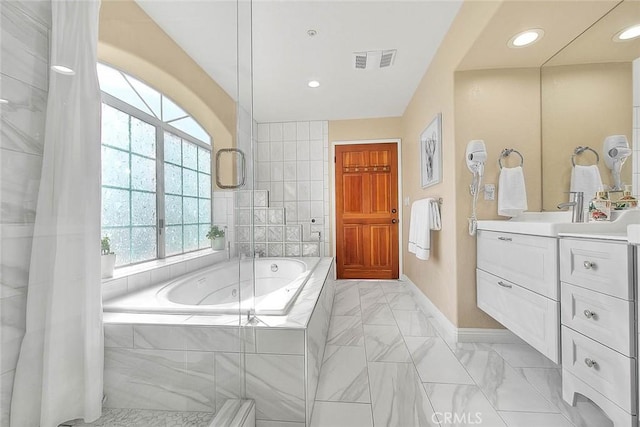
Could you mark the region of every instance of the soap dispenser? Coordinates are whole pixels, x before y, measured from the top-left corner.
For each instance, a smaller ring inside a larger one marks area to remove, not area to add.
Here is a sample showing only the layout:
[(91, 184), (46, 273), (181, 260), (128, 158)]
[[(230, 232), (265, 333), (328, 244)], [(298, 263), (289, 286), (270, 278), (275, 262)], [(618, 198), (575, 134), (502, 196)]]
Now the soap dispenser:
[(603, 191), (598, 191), (595, 198), (590, 202), (589, 209), (589, 216), (591, 220), (596, 221), (610, 221), (611, 217), (611, 202), (608, 198), (607, 193)]

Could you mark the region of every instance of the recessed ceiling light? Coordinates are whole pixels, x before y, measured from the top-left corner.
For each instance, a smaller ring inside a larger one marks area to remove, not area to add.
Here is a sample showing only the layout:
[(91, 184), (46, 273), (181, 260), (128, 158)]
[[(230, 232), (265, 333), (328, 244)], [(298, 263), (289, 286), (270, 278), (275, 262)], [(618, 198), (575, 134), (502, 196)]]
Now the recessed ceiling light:
[(51, 69), (56, 72), (65, 75), (75, 75), (75, 71), (72, 69), (68, 67), (60, 65), (53, 65), (52, 64)]
[(312, 80), (308, 82), (308, 86), (311, 88), (316, 88), (320, 86), (320, 82), (316, 80)]
[(640, 24), (637, 24), (630, 27), (624, 29), (616, 34), (613, 39), (615, 41), (625, 41), (640, 37)]
[(508, 42), (508, 46), (512, 48), (519, 48), (527, 46), (541, 39), (545, 32), (541, 29), (530, 29), (517, 34), (512, 37)]
[(309, 29), (307, 32), (307, 33), (309, 37), (313, 37), (317, 35), (318, 34), (317, 30), (313, 29)]
[(0, 98), (0, 104), (7, 104), (10, 102), (6, 99)]

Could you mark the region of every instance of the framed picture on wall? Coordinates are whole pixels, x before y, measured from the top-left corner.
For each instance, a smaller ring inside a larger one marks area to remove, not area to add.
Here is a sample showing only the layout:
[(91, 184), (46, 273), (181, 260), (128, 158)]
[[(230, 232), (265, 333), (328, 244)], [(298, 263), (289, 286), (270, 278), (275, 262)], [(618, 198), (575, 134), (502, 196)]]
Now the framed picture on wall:
[(420, 147), (421, 153), (420, 157), (421, 167), (421, 187), (424, 188), (440, 183), (442, 179), (442, 152), (441, 113), (438, 113), (431, 122), (420, 135)]

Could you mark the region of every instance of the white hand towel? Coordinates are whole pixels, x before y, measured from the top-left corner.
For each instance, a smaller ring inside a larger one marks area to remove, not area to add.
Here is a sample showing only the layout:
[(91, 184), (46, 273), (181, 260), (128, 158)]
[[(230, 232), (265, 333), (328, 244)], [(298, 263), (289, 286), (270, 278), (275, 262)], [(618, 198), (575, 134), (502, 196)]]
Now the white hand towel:
[(570, 191), (583, 192), (583, 198), (584, 204), (582, 208), (583, 210), (588, 206), (590, 201), (594, 198), (597, 192), (603, 190), (603, 186), (600, 174), (597, 165), (591, 165), (587, 166), (579, 165), (575, 165), (572, 169), (571, 178)]
[(438, 203), (435, 199), (422, 199), (416, 201), (412, 204), (409, 231), (408, 251), (415, 254), (418, 259), (424, 260), (428, 260), (430, 256), (431, 242), (430, 230), (441, 230), (441, 221)]
[(524, 176), (522, 166), (510, 168), (503, 167), (500, 171), (498, 193), (498, 215), (513, 217), (520, 215), (524, 211), (528, 209)]

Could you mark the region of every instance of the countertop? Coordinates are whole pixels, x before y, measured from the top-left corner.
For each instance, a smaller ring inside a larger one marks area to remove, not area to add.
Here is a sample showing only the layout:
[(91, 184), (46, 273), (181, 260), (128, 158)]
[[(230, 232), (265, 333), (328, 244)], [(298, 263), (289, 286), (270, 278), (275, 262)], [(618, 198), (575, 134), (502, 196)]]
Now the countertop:
[(561, 237), (584, 238), (589, 239), (608, 240), (625, 242), (625, 244), (628, 240), (627, 232), (605, 232), (603, 233), (559, 233), (558, 236)]
[(640, 245), (640, 224), (632, 224), (627, 227), (628, 242), (631, 244)]

